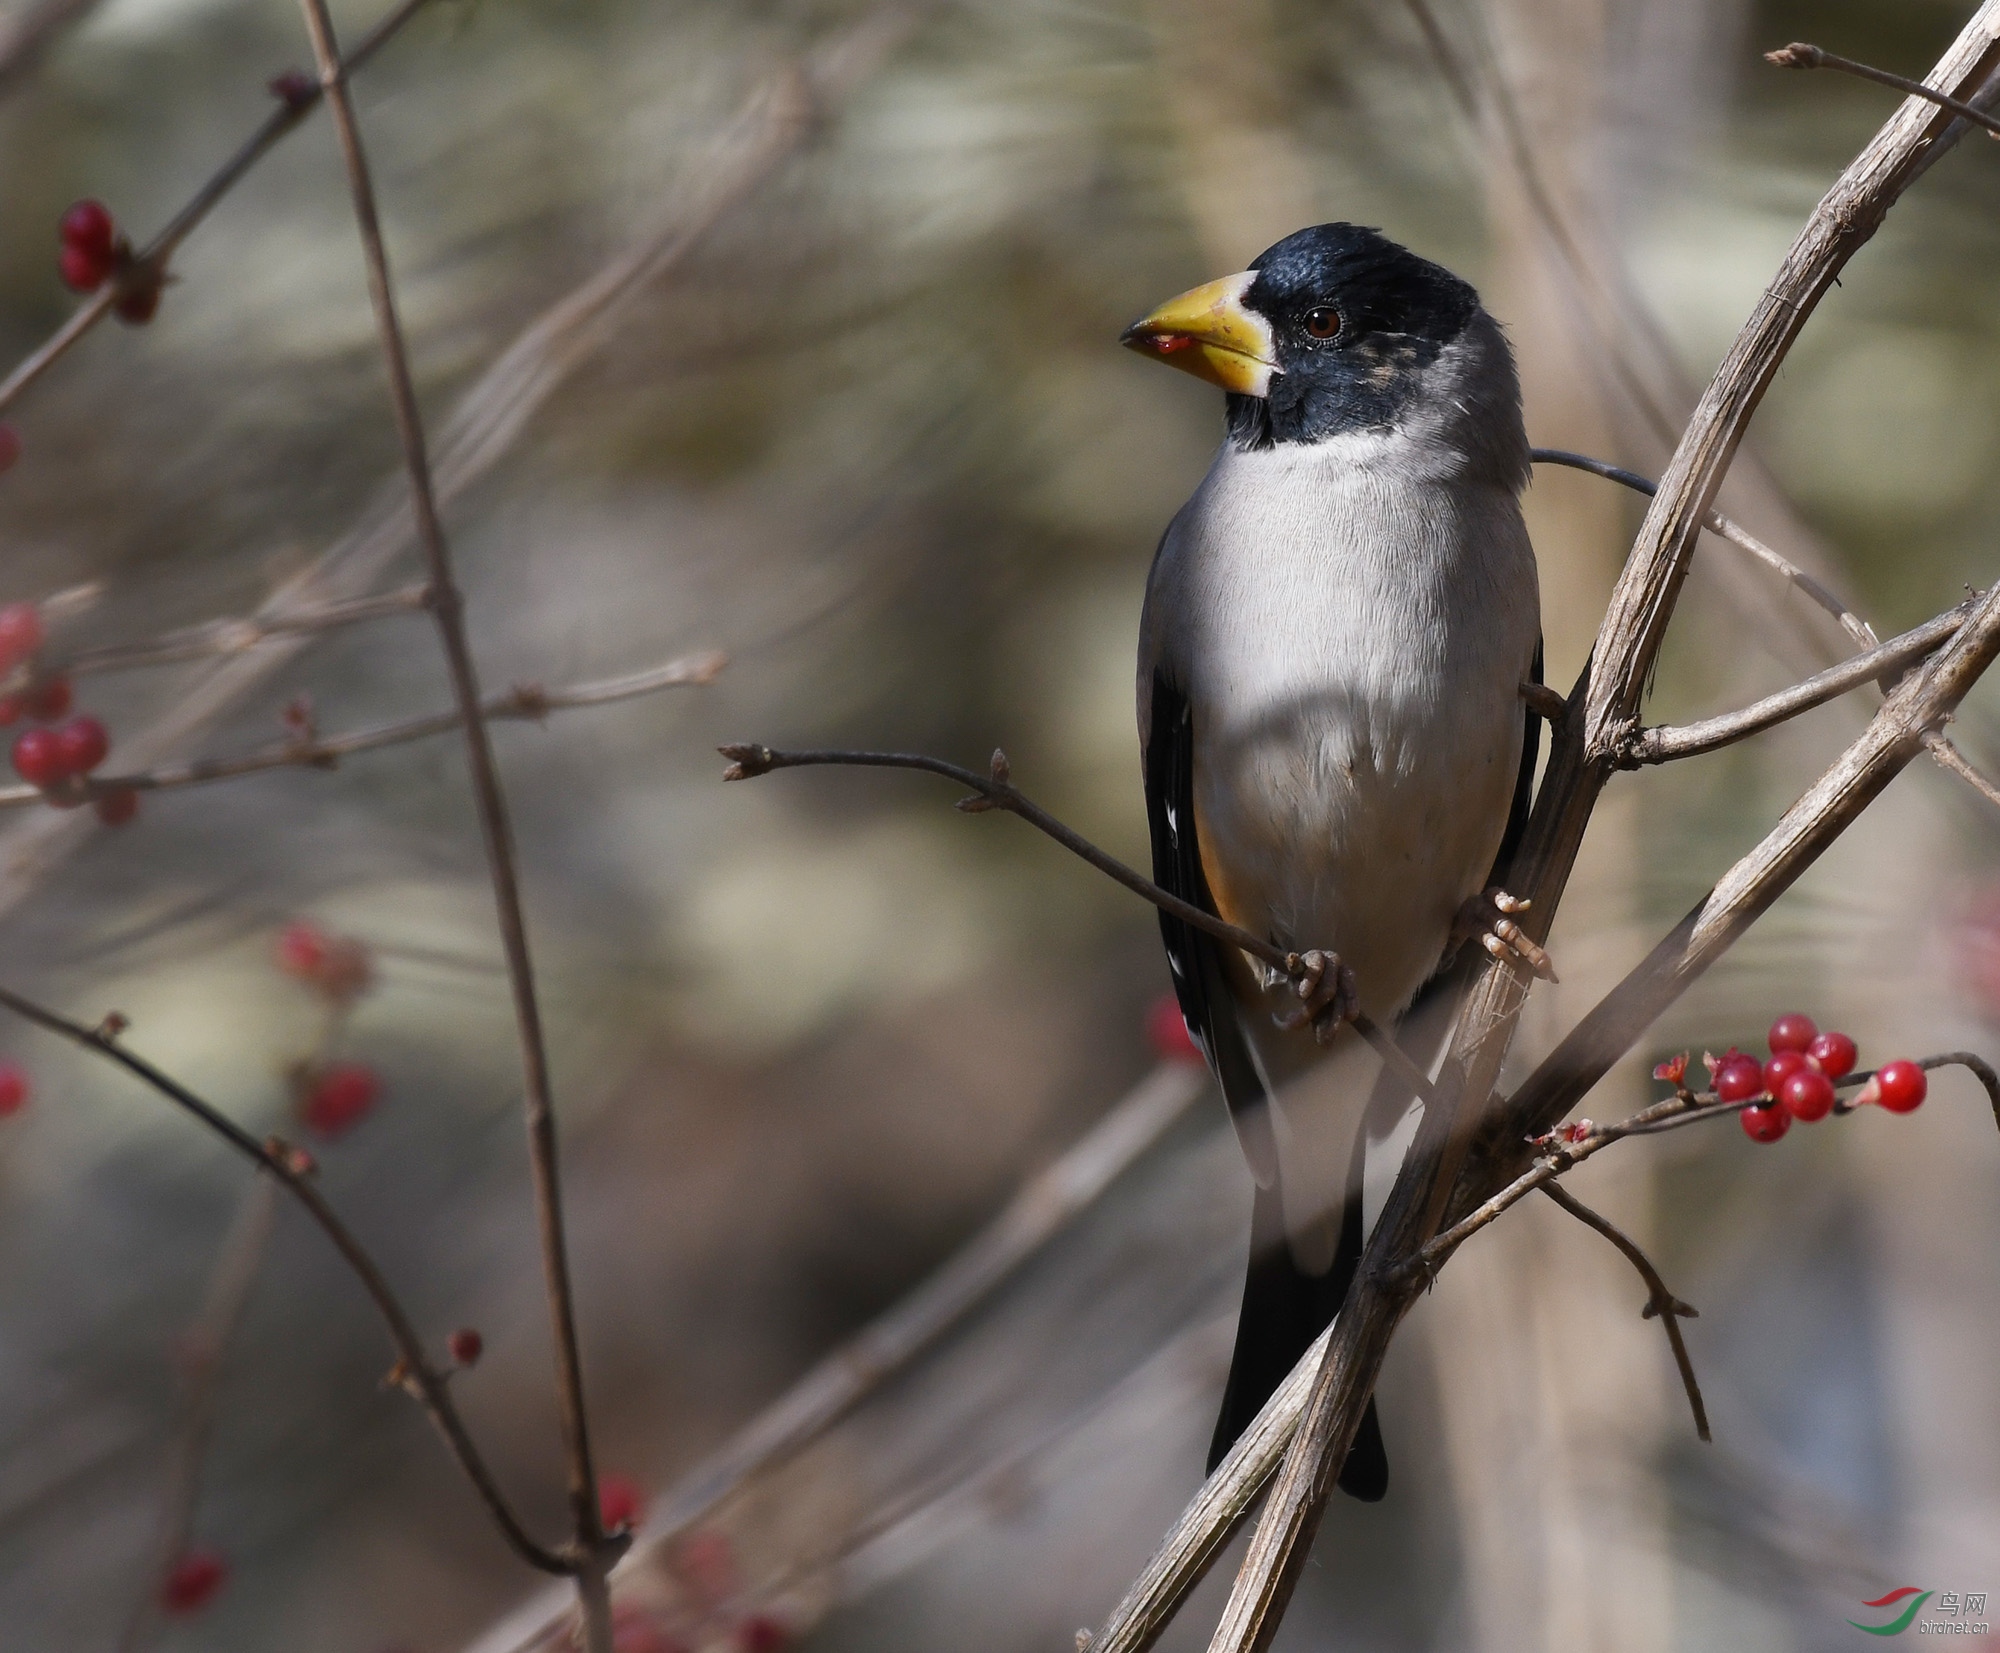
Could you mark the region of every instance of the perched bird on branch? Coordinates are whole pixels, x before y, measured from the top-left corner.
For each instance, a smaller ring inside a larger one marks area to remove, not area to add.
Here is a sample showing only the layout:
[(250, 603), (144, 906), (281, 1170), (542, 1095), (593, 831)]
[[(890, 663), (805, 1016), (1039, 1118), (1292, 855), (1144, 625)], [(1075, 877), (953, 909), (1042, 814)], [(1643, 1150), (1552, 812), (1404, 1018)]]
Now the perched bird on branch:
[[(1388, 1025), (1439, 994), (1448, 960), (1468, 938), (1547, 974), (1547, 957), (1503, 916), (1521, 906), (1498, 887), (1527, 810), (1539, 732), (1523, 704), (1521, 684), (1541, 681), (1536, 564), (1517, 501), (1531, 468), (1510, 347), (1469, 284), (1368, 229), (1337, 222), (1298, 231), (1268, 250), (1246, 270), (1174, 298), (1128, 329), (1121, 342), (1226, 390), (1226, 436), (1204, 482), (1167, 528), (1148, 579), (1138, 664), (1138, 711), (1156, 882), (1304, 959), (1296, 980), (1164, 913), (1161, 926), (1183, 1016), (1218, 1077), (1255, 1181), (1252, 1250), (1233, 1362), (1211, 1453), (1212, 1468), (1339, 1309), (1362, 1251), (1365, 1150), (1402, 1118), (1413, 1100), (1386, 1075), (1335, 1092), (1301, 1082), (1357, 1009)], [(1372, 1403), (1340, 1478), (1354, 1496), (1381, 1497), (1387, 1461)]]

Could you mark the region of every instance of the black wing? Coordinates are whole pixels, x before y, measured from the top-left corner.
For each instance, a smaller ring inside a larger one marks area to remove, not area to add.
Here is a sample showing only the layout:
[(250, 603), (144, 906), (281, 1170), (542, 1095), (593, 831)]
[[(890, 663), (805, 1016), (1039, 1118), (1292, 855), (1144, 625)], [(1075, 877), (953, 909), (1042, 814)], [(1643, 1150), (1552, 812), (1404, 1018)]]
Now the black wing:
[[(1533, 799), (1534, 777), (1541, 746), (1541, 718), (1524, 704), (1524, 736), (1517, 782), (1502, 843), (1487, 884), (1506, 888), (1512, 863), (1524, 835)], [(1539, 637), (1530, 670), (1530, 681), (1539, 687), (1544, 681), (1544, 644)]]
[[(1184, 921), (1162, 911), (1160, 925), (1180, 1008), (1190, 1033), (1216, 1073), (1245, 1154), (1259, 1183), (1270, 1187), (1278, 1172), (1268, 1108), (1269, 1098), (1238, 1021), (1236, 1005), (1225, 977), (1220, 943)], [(1155, 882), (1181, 899), (1212, 913), (1216, 909), (1201, 862), (1194, 812), (1193, 733), (1188, 698), (1163, 670), (1154, 670), (1144, 772)]]

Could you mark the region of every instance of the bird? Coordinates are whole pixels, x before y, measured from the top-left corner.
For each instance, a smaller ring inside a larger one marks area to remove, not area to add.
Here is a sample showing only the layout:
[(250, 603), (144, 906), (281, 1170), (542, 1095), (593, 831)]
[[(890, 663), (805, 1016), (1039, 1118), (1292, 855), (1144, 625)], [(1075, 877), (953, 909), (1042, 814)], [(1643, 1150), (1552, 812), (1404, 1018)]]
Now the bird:
[[(1532, 464), (1509, 342), (1468, 282), (1369, 228), (1337, 221), (1297, 230), (1234, 274), (1170, 299), (1124, 331), (1120, 343), (1224, 390), (1224, 435), (1204, 480), (1167, 526), (1149, 571), (1140, 623), (1136, 703), (1155, 883), (1308, 962), (1297, 980), (1162, 909), (1161, 930), (1181, 1013), (1218, 1081), (1254, 1182), (1251, 1253), (1229, 1377), (1210, 1450), (1211, 1471), (1338, 1310), (1363, 1250), (1379, 1179), (1368, 1146), (1411, 1124), (1414, 1100), (1384, 1068), (1370, 1089), (1348, 1020), (1358, 1011), (1436, 1047), (1473, 940), (1519, 969), (1552, 976), (1547, 956), (1510, 917), (1524, 908), (1503, 886), (1530, 804), (1540, 734), (1523, 686), (1542, 681), (1539, 577), (1520, 502)], [(1385, 1495), (1387, 1459), (1372, 1398), (1338, 1482), (1364, 1501)]]

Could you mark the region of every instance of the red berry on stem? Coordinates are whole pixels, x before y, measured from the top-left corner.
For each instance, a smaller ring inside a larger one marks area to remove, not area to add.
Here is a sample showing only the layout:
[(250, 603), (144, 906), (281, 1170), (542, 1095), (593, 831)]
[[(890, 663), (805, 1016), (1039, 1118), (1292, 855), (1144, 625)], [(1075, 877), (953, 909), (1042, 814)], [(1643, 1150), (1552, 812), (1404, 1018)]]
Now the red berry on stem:
[(87, 295), (102, 286), (111, 273), (112, 256), (65, 244), (58, 254), (58, 274), (64, 285), (74, 292)]
[(1147, 1012), (1146, 1025), (1149, 1040), (1158, 1056), (1164, 1060), (1199, 1063), (1203, 1060), (1200, 1051), (1189, 1034), (1177, 998), (1169, 992), (1156, 1000)]
[(36, 787), (45, 790), (66, 778), (67, 771), (63, 768), (59, 742), (54, 731), (46, 728), (34, 728), (16, 737), (12, 747), (12, 765), (23, 780)]
[(10, 423), (0, 422), (0, 474), (11, 469), (21, 456), (22, 442), (17, 429)]
[(645, 1500), (636, 1483), (623, 1475), (612, 1473), (599, 1476), (598, 1487), (601, 1523), (607, 1532), (635, 1527), (644, 1516)]
[(113, 251), (116, 235), (115, 221), (106, 207), (96, 199), (81, 199), (66, 210), (59, 222), (59, 239), (64, 246), (97, 253), (108, 258)]
[(140, 806), (139, 795), (135, 789), (127, 787), (115, 789), (99, 797), (95, 803), (96, 812), (102, 824), (113, 828), (127, 824), (137, 816)]
[(789, 1628), (780, 1620), (768, 1614), (756, 1614), (747, 1619), (739, 1626), (736, 1641), (742, 1653), (775, 1653), (789, 1645), (792, 1639)]
[(36, 721), (52, 722), (63, 717), (70, 709), (74, 696), (68, 677), (58, 674), (46, 678), (30, 687), (21, 697), (22, 707), (28, 717)]
[(1796, 1119), (1807, 1122), (1822, 1120), (1831, 1110), (1837, 1097), (1833, 1083), (1824, 1073), (1805, 1067), (1786, 1078), (1777, 1094), (1785, 1109)]
[(1820, 1034), (1813, 1040), (1807, 1052), (1827, 1076), (1836, 1080), (1852, 1071), (1856, 1063), (1858, 1051), (1855, 1041), (1843, 1032), (1829, 1031)]
[(1898, 1059), (1885, 1064), (1875, 1075), (1868, 1088), (1874, 1093), (1872, 1099), (1888, 1110), (1899, 1114), (1911, 1112), (1924, 1101), (1927, 1094), (1927, 1077), (1925, 1071), (1913, 1061)]
[(477, 1363), (483, 1352), (483, 1338), (475, 1328), (466, 1327), (453, 1331), (447, 1340), (448, 1351), (454, 1362), (463, 1367), (470, 1367)]
[(209, 1604), (222, 1588), (227, 1578), (227, 1565), (219, 1554), (208, 1550), (189, 1551), (176, 1561), (161, 1583), (160, 1603), (164, 1611), (172, 1615), (188, 1615), (198, 1612)]
[(1762, 1073), (1764, 1090), (1773, 1097), (1778, 1096), (1784, 1083), (1797, 1072), (1813, 1070), (1815, 1065), (1809, 1056), (1798, 1050), (1781, 1050), (1763, 1065)]
[(1744, 1109), (1739, 1116), (1745, 1133), (1759, 1143), (1771, 1143), (1780, 1139), (1790, 1127), (1791, 1116), (1782, 1105), (1768, 1104)]
[(69, 775), (86, 775), (103, 763), (110, 747), (109, 733), (99, 719), (87, 715), (75, 718), (54, 729), (61, 760)]
[(0, 670), (10, 671), (37, 652), (44, 642), (44, 631), (37, 606), (30, 602), (13, 602), (0, 607)]
[(1762, 1095), (1765, 1089), (1762, 1067), (1754, 1058), (1733, 1049), (1723, 1057), (1713, 1070), (1713, 1086), (1718, 1098), (1725, 1102), (1738, 1102)]
[(291, 67), (268, 82), (268, 89), (272, 95), (291, 108), (296, 109), (312, 102), (320, 90), (318, 82), (302, 69)]
[(32, 1092), (26, 1072), (13, 1062), (0, 1063), (0, 1118), (10, 1117), (26, 1106)]
[(1789, 1013), (1778, 1018), (1771, 1026), (1768, 1037), (1769, 1048), (1774, 1054), (1789, 1051), (1805, 1052), (1819, 1032), (1811, 1018), (1801, 1013)]
[(311, 1077), (300, 1111), (304, 1123), (315, 1133), (329, 1140), (345, 1134), (371, 1112), (381, 1097), (381, 1081), (374, 1071), (363, 1063), (337, 1062), (326, 1065)]

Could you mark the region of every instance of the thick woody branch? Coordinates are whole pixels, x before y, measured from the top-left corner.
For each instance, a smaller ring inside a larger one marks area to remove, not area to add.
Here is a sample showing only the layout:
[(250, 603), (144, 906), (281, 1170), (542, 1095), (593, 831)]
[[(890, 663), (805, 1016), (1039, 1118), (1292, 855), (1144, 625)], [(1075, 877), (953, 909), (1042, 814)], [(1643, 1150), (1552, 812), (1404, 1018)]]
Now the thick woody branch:
[(425, 436), (396, 305), (370, 172), (325, 0), (300, 0), (340, 147), (363, 252), (396, 426), (408, 474), (413, 515), (426, 564), (431, 605), (460, 717), (513, 1002), (521, 1055), (530, 1164), (555, 1355), (558, 1409), (567, 1462), (571, 1516), (581, 1563), (576, 1574), (588, 1653), (612, 1653), (607, 1572), (623, 1545), (605, 1535), (596, 1485), (563, 1218), (551, 1076), (520, 892), (511, 822), (485, 719), (453, 566), (436, 505)]
[(1829, 68), (1900, 91), (1909, 96), (1927, 100), (1981, 126), (1996, 137), (2000, 137), (2000, 120), (1973, 104), (1906, 77), (1828, 51), (1814, 44), (1797, 42), (1765, 54), (1766, 61), (1778, 67), (1799, 70)]
[[(134, 773), (102, 775), (66, 783), (50, 793), (26, 786), (0, 787), (0, 810), (50, 801), (71, 805), (127, 790), (152, 791), (207, 784), (280, 768), (333, 768), (345, 757), (429, 738), (461, 729), (465, 720), (455, 709), (330, 736), (287, 740), (232, 757), (203, 758)], [(542, 721), (550, 712), (612, 703), (674, 688), (711, 684), (726, 660), (720, 652), (707, 652), (627, 676), (554, 688), (524, 684), (480, 702), (483, 721)]]
[[(996, 749), (987, 775), (927, 755), (863, 751), (826, 750), (787, 752), (752, 743), (736, 743), (717, 748), (731, 763), (724, 775), (725, 782), (752, 778), (781, 769), (821, 766), (898, 768), (937, 774), (969, 788), (975, 796), (960, 800), (956, 807), (969, 814), (998, 808), (1023, 819), (1083, 860), (1165, 912), (1246, 953), (1297, 982), (1309, 971), (1307, 956), (1280, 947), (1174, 895), (1090, 842), (1012, 786), (1006, 754)], [(1432, 1100), (1431, 1081), (1371, 1017), (1357, 1013), (1348, 1020), (1419, 1099)]]
[(1633, 1265), (1649, 1288), (1649, 1299), (1642, 1311), (1642, 1318), (1658, 1317), (1662, 1321), (1686, 1394), (1699, 1439), (1705, 1443), (1713, 1441), (1703, 1399), (1678, 1322), (1681, 1317), (1696, 1318), (1698, 1311), (1673, 1295), (1641, 1248), (1609, 1221), (1552, 1182), (1543, 1186), (1542, 1192), (1563, 1209), (1610, 1241)]
[[(307, 83), (286, 96), (244, 144), (198, 190), (152, 241), (136, 251), (124, 279), (108, 283), (76, 310), (60, 328), (0, 382), (0, 410), (4, 410), (111, 311), (131, 280), (158, 280), (175, 251), (258, 161), (305, 119), (322, 99), (321, 87)], [(428, 0), (403, 0), (368, 32), (343, 62), (342, 73), (351, 73), (365, 65)]]
[(452, 1401), (444, 1374), (430, 1361), (410, 1319), (370, 1255), (318, 1191), (309, 1158), (275, 1138), (262, 1143), (210, 1103), (117, 1041), (117, 1017), (94, 1030), (1, 987), (0, 1006), (118, 1065), (182, 1109), (285, 1188), (324, 1233), (368, 1293), (388, 1331), (397, 1356), (396, 1374), (403, 1387), (420, 1402), (510, 1546), (530, 1565), (556, 1575), (576, 1572), (576, 1558), (541, 1546), (522, 1526), (482, 1459)]

